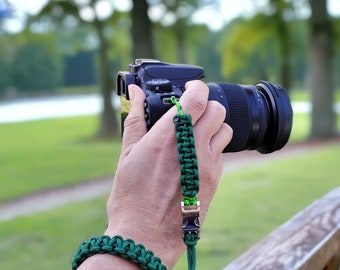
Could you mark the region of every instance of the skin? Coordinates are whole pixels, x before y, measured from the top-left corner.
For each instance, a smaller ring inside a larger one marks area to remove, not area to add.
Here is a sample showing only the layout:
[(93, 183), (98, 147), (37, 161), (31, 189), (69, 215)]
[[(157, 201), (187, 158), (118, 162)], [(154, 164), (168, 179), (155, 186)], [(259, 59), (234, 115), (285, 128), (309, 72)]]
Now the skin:
[[(122, 150), (111, 192), (107, 204), (108, 226), (104, 234), (111, 236), (120, 235), (125, 239), (130, 238), (153, 251), (155, 255), (161, 259), (168, 269), (172, 269), (185, 249), (181, 235), (182, 214), (180, 204), (182, 197), (180, 182), (180, 173), (174, 126), (172, 119), (177, 112), (175, 107), (171, 108), (147, 133), (144, 117), (144, 104), (145, 96), (142, 90), (136, 85), (129, 85), (129, 92), (131, 104), (129, 115), (125, 120)], [(223, 162), (222, 151), (232, 138), (232, 130), (229, 125), (223, 123), (226, 112), (223, 106), (215, 101), (208, 101), (208, 88), (202, 81), (191, 81), (186, 84), (186, 90), (180, 100), (184, 113), (190, 114), (192, 118), (200, 179), (200, 190), (198, 196), (201, 204), (200, 219), (201, 225), (203, 222), (216, 189), (223, 169)], [(87, 259), (78, 269), (82, 270), (103, 269), (140, 269), (136, 265), (118, 256), (97, 254)]]

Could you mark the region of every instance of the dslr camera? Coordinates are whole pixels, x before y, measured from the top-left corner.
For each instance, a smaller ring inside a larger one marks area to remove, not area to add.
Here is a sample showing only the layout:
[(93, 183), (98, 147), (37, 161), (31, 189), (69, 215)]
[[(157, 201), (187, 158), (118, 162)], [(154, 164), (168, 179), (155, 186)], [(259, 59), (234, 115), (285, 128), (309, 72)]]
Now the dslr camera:
[[(222, 104), (226, 110), (226, 117), (224, 122), (230, 125), (233, 129), (233, 137), (230, 143), (226, 147), (222, 152), (236, 152), (244, 150), (256, 150), (261, 153), (270, 153), (281, 149), (287, 142), (291, 133), (293, 113), (289, 98), (284, 88), (279, 85), (266, 81), (260, 81), (253, 85), (244, 85), (224, 82), (218, 83), (213, 82), (207, 84), (209, 88), (209, 100), (215, 100)], [(136, 84), (143, 90), (146, 96), (145, 105), (145, 119), (148, 131), (160, 117), (173, 106), (170, 99), (173, 96), (179, 99), (185, 90), (185, 83), (191, 80), (202, 79), (204, 76), (204, 71), (202, 67), (182, 64), (173, 64), (151, 59), (138, 59), (129, 65), (130, 71), (119, 71), (117, 75), (117, 93), (121, 98), (121, 111), (122, 127), (129, 110), (129, 103), (128, 84)]]

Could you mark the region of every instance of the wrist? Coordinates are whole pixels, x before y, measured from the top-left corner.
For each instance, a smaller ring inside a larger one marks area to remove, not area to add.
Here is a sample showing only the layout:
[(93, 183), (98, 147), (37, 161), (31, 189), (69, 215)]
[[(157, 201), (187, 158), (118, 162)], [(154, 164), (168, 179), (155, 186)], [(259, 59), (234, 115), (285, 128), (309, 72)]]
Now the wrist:
[[(120, 269), (117, 264), (126, 266), (130, 269), (136, 269), (136, 265), (144, 269), (150, 269), (167, 270), (166, 266), (162, 262), (160, 258), (155, 256), (153, 251), (146, 249), (144, 245), (135, 243), (132, 239), (124, 239), (119, 235), (112, 237), (106, 235), (99, 237), (94, 237), (82, 243), (73, 258), (72, 263), (72, 269), (76, 270), (87, 261), (86, 265), (81, 269), (92, 269), (88, 267), (93, 266), (95, 262), (99, 262), (100, 265), (106, 265), (113, 266)], [(117, 260), (116, 257), (127, 260), (127, 263), (121, 260)], [(109, 256), (99, 256), (102, 255), (111, 255), (113, 258)]]
[(122, 227), (114, 226), (109, 225), (104, 234), (113, 237), (117, 235), (121, 235), (125, 239), (131, 239), (137, 244), (142, 244), (147, 250), (151, 250), (155, 256), (161, 259), (162, 264), (166, 265), (168, 269), (172, 269), (181, 255), (185, 251), (185, 246), (181, 237), (181, 230), (179, 225), (179, 231), (175, 234), (168, 234), (165, 232), (160, 232), (153, 228), (147, 228), (137, 224), (133, 226), (126, 225)]

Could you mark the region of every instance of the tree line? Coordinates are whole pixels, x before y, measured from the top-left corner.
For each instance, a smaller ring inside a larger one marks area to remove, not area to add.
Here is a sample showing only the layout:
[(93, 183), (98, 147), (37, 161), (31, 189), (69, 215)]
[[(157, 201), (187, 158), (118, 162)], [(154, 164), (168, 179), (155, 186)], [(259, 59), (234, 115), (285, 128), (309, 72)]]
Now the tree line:
[[(340, 23), (338, 18), (331, 18), (328, 13), (325, 0), (301, 0), (297, 1), (269, 0), (266, 10), (257, 10), (256, 14), (250, 18), (238, 17), (218, 31), (211, 31), (207, 25), (194, 23), (191, 15), (194, 11), (218, 3), (214, 1), (194, 0), (162, 1), (132, 0), (129, 8), (121, 10), (111, 1), (106, 1), (113, 11), (103, 19), (97, 8), (100, 1), (93, 0), (79, 2), (75, 0), (63, 1), (49, 0), (38, 14), (27, 18), (25, 30), (14, 35), (7, 33), (1, 26), (1, 38), (0, 73), (6, 76), (0, 76), (0, 94), (9, 88), (15, 88), (21, 91), (30, 91), (45, 90), (54, 91), (67, 82), (65, 72), (68, 65), (65, 59), (86, 52), (94, 52), (93, 57), (86, 67), (92, 66), (92, 75), (98, 83), (103, 99), (103, 111), (97, 136), (104, 137), (119, 136), (119, 129), (111, 99), (115, 73), (119, 70), (127, 70), (129, 64), (135, 58), (154, 58), (169, 62), (186, 63), (200, 65), (204, 68), (207, 81), (226, 81), (238, 83), (252, 84), (261, 79), (274, 81), (281, 84), (289, 91), (293, 88), (310, 90), (313, 105), (311, 137), (326, 138), (336, 133), (335, 115), (332, 109), (335, 88), (340, 86), (340, 82), (336, 74), (340, 64), (339, 42)], [(298, 17), (298, 8), (310, 8), (312, 14), (307, 18)], [(158, 5), (160, 16), (156, 19), (150, 17), (148, 11)], [(73, 76), (85, 74), (85, 69), (71, 69)], [(85, 8), (93, 15), (87, 17), (82, 15)], [(173, 19), (171, 23), (164, 20), (171, 15)]]

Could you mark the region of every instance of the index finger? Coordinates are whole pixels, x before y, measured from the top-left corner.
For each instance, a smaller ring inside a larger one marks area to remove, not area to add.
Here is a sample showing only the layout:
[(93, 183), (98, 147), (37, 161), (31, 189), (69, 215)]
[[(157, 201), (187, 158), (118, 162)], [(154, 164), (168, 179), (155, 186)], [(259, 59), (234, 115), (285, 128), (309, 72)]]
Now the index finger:
[[(198, 80), (193, 80), (195, 81), (190, 81), (186, 83), (185, 87), (186, 89), (180, 99), (180, 103), (182, 107), (184, 113), (191, 115), (192, 119), (193, 126), (199, 119), (203, 114), (207, 106), (208, 100), (209, 90), (206, 84)], [(174, 106), (159, 119), (155, 124), (153, 128), (158, 129), (163, 129), (170, 125), (169, 124), (165, 125), (164, 123), (172, 123), (174, 116), (178, 113), (176, 107)]]

